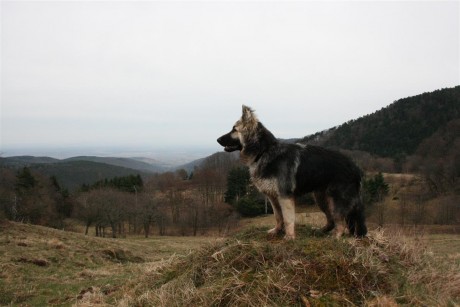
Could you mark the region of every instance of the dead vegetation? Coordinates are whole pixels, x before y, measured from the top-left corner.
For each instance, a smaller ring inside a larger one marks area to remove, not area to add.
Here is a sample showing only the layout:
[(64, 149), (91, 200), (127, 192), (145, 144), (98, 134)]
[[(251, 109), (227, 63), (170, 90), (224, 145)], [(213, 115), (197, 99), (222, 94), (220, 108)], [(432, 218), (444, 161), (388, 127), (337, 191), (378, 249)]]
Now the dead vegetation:
[(112, 298), (119, 288), (129, 280), (141, 274), (148, 267), (164, 258), (169, 258), (173, 254), (188, 254), (189, 250), (197, 247), (210, 240), (209, 238), (176, 238), (166, 237), (150, 239), (132, 238), (128, 240), (119, 240), (90, 237), (75, 233), (61, 231), (40, 226), (9, 222), (1, 222), (0, 227), (0, 306), (10, 305), (17, 306), (68, 306), (81, 301), (91, 301), (97, 296), (103, 304), (114, 304)]
[[(457, 255), (458, 251), (450, 249), (452, 237), (436, 235), (432, 241), (428, 235), (420, 237), (406, 236), (399, 233), (373, 230), (367, 238), (360, 240), (345, 238), (338, 240), (299, 223), (296, 241), (286, 242), (281, 239), (269, 240), (264, 225), (274, 222), (271, 217), (253, 220), (258, 226), (252, 227), (247, 223), (244, 230), (226, 239), (183, 237), (112, 239), (95, 238), (41, 227), (8, 222), (0, 226), (0, 305), (35, 306), (222, 306), (423, 306), (454, 306), (460, 303), (460, 264), (457, 258), (449, 258), (442, 254)], [(321, 224), (319, 217), (313, 212), (298, 214), (298, 223), (311, 218)], [(434, 251), (426, 246), (445, 246)], [(47, 264), (40, 267), (40, 260)]]
[(391, 239), (381, 232), (375, 232), (368, 238), (361, 240), (350, 239), (339, 240), (321, 235), (306, 226), (299, 228), (298, 240), (289, 243), (281, 240), (267, 241), (265, 228), (253, 228), (223, 242), (217, 242), (185, 257), (176, 258), (168, 265), (163, 265), (147, 273), (141, 278), (128, 285), (123, 291), (123, 297), (118, 304), (122, 306), (187, 306), (314, 306), (335, 305), (340, 306), (371, 305), (375, 306), (418, 305), (445, 305), (459, 303), (460, 273), (457, 267), (442, 267), (431, 264), (429, 255), (422, 249), (410, 243)]

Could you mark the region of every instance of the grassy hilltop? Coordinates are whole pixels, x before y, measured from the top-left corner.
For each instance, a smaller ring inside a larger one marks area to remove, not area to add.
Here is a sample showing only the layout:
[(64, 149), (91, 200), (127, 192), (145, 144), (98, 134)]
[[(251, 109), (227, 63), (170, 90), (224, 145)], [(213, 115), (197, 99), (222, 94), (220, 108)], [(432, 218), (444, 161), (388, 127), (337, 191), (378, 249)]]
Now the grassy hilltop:
[[(340, 306), (369, 305), (374, 306), (425, 305), (453, 306), (460, 303), (459, 237), (454, 235), (434, 236), (406, 236), (386, 234), (382, 231), (372, 231), (368, 238), (361, 240), (346, 238), (340, 240), (319, 233), (309, 226), (298, 225), (298, 239), (288, 243), (280, 239), (267, 240), (265, 223), (273, 223), (269, 217), (250, 220), (239, 233), (223, 239), (204, 237), (167, 237), (115, 239), (97, 238), (36, 226), (7, 222), (0, 225), (0, 305), (29, 306), (53, 305), (58, 306), (244, 306)], [(320, 224), (321, 215), (317, 213), (301, 214), (297, 221)]]
[(148, 268), (175, 254), (187, 254), (192, 250), (214, 239), (203, 237), (196, 238), (180, 237), (158, 237), (150, 239), (137, 238), (121, 239), (112, 239), (88, 236), (82, 234), (62, 231), (40, 226), (9, 222), (0, 223), (0, 307), (11, 303), (15, 306), (44, 306), (48, 305), (69, 306), (90, 295), (96, 290), (104, 294), (104, 301), (115, 303), (113, 299), (115, 293), (119, 294), (120, 287), (128, 281), (144, 274)]

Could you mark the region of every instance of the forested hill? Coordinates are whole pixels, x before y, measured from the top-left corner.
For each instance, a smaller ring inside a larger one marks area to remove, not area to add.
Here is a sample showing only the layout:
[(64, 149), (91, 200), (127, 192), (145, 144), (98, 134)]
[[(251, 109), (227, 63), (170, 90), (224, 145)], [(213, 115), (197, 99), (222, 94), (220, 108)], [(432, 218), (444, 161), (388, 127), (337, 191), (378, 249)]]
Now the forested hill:
[(364, 151), (384, 157), (397, 157), (413, 154), (423, 141), (439, 131), (445, 131), (450, 122), (460, 119), (460, 86), (444, 89), (398, 100), (381, 110), (354, 120), (349, 121), (337, 127), (305, 137), (299, 142), (317, 144), (329, 147)]
[[(56, 177), (60, 185), (71, 192), (78, 190), (84, 184), (91, 185), (98, 181), (106, 179), (111, 179), (115, 177), (120, 177), (132, 175), (140, 175), (144, 177), (148, 176), (154, 173), (148, 169), (142, 170), (130, 168), (109, 164), (115, 158), (106, 158), (108, 163), (96, 162), (77, 158), (61, 160), (45, 157), (38, 157), (23, 156), (19, 157), (0, 158), (0, 169), (3, 168), (17, 170), (27, 167), (33, 171), (42, 175), (48, 178), (52, 176)], [(99, 159), (103, 161), (104, 157)]]

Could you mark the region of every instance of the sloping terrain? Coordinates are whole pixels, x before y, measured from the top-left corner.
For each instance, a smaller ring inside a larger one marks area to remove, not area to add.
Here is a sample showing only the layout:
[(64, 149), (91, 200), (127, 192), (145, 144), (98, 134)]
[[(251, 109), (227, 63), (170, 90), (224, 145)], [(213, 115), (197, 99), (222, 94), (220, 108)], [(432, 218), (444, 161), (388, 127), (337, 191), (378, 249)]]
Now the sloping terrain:
[(12, 156), (14, 157), (2, 158), (0, 156), (0, 166), (17, 167), (22, 167), (27, 166), (33, 164), (57, 163), (59, 163), (61, 160), (49, 157), (45, 157), (25, 156)]
[(0, 167), (15, 169), (20, 169), (27, 166), (32, 170), (41, 174), (46, 177), (55, 176), (62, 187), (67, 189), (72, 192), (76, 190), (84, 184), (91, 185), (98, 181), (106, 179), (111, 179), (115, 177), (120, 177), (139, 174), (143, 177), (149, 176), (153, 172), (146, 171), (142, 171), (135, 169), (98, 162), (75, 159), (63, 160), (58, 160), (50, 158), (42, 157), (37, 158), (33, 157), (11, 157), (7, 158), (0, 158)]
[(127, 168), (101, 163), (86, 161), (71, 161), (67, 162), (64, 162), (48, 164), (35, 164), (30, 166), (30, 168), (46, 176), (56, 176), (60, 184), (71, 191), (75, 191), (77, 189), (83, 184), (88, 184), (90, 185), (105, 178), (110, 179), (116, 177), (120, 177), (139, 174), (142, 176), (148, 175), (147, 173)]
[(132, 158), (105, 157), (89, 156), (77, 156), (79, 157), (74, 157), (62, 160), (63, 162), (76, 161), (87, 161), (107, 164), (120, 167), (132, 169), (144, 172), (149, 172), (153, 173), (160, 172), (164, 172), (167, 168), (162, 165), (158, 162), (155, 164), (149, 163)]
[(394, 240), (380, 232), (375, 232), (363, 240), (348, 239), (340, 240), (319, 233), (311, 228), (304, 226), (298, 228), (298, 239), (287, 243), (281, 239), (268, 240), (266, 234), (267, 228), (252, 228), (222, 242), (217, 242), (189, 255), (145, 274), (123, 288), (122, 306), (323, 306), (395, 306), (399, 305), (416, 306), (443, 306), (454, 305), (460, 302), (460, 272), (458, 265), (446, 266), (438, 265), (434, 259), (420, 246), (407, 241)]
[(32, 164), (41, 163), (57, 163), (62, 160), (48, 157), (21, 156), (15, 156), (17, 157), (0, 158), (0, 164), (6, 164), (10, 166), (12, 166), (16, 165), (20, 167)]
[(447, 127), (449, 122), (460, 118), (460, 86), (448, 88), (401, 99), (378, 111), (354, 120), (349, 121), (337, 127), (305, 137), (300, 142), (305, 143), (310, 143), (343, 149), (364, 151), (384, 157), (396, 157), (400, 155), (410, 155), (414, 153), (422, 142), (438, 131), (449, 131), (442, 128)]
[(126, 282), (143, 274), (148, 267), (165, 258), (169, 259), (173, 254), (183, 255), (213, 239), (203, 238), (164, 237), (151, 239), (132, 238), (115, 240), (106, 238), (98, 238), (76, 233), (61, 231), (44, 227), (3, 221), (0, 225), (0, 305), (29, 306), (68, 306), (89, 295), (96, 289), (104, 294), (107, 303), (111, 303), (110, 294), (118, 291)]
[[(346, 306), (366, 305), (373, 306), (453, 306), (460, 303), (460, 270), (458, 261), (449, 261), (441, 255), (435, 255), (419, 240), (408, 240), (399, 235), (387, 235), (381, 231), (372, 231), (368, 238), (361, 240), (346, 238), (338, 240), (331, 236), (327, 236), (308, 226), (299, 225), (297, 229), (298, 239), (286, 243), (281, 238), (267, 239), (265, 227), (251, 227), (251, 221), (246, 221), (244, 230), (226, 239), (217, 239), (202, 237), (166, 237), (117, 239), (97, 238), (37, 226), (6, 222), (0, 225), (0, 305), (37, 306), (67, 306), (75, 304), (79, 306), (208, 306)], [(267, 218), (253, 220), (258, 224), (273, 223)], [(313, 216), (320, 224), (315, 212)], [(443, 242), (446, 247), (451, 244)]]

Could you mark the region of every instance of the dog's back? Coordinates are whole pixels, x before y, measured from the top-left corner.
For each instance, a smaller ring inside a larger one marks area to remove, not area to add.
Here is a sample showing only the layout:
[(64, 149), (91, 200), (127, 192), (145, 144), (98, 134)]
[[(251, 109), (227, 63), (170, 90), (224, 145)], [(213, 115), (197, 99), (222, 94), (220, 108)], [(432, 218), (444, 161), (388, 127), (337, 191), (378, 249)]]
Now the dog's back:
[(335, 187), (346, 187), (352, 190), (350, 192), (359, 193), (362, 174), (360, 169), (346, 156), (336, 151), (326, 149), (321, 147), (308, 145), (300, 150), (300, 163), (297, 170), (296, 179), (296, 189), (295, 194), (299, 195), (318, 190), (326, 190)]

